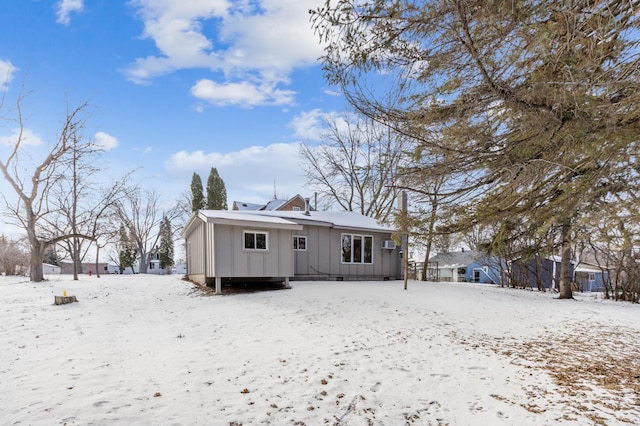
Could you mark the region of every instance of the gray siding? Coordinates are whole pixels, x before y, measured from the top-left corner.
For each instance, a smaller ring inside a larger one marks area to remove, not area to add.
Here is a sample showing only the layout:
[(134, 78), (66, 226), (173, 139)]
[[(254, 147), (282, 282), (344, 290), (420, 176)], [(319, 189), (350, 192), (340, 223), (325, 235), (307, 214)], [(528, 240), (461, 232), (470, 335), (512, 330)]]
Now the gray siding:
[(187, 274), (190, 279), (201, 284), (205, 284), (205, 267), (204, 256), (205, 240), (204, 235), (205, 223), (201, 222), (196, 225), (191, 233), (186, 236)]
[[(239, 226), (215, 225), (214, 245), (217, 249), (215, 255), (216, 275), (223, 278), (282, 277), (290, 277), (294, 276), (293, 253), (293, 231), (289, 230), (250, 228)], [(264, 232), (268, 233), (268, 251), (244, 251), (243, 232), (244, 230)]]
[[(386, 233), (352, 230), (345, 230), (327, 227), (306, 225), (303, 231), (298, 231), (295, 235), (305, 235), (307, 239), (307, 251), (295, 251), (296, 278), (303, 279), (335, 279), (340, 277), (346, 280), (367, 279), (401, 279), (401, 262), (399, 256), (399, 248), (392, 250), (382, 249), (382, 241), (391, 239), (391, 233)], [(342, 263), (341, 240), (342, 234), (365, 235), (373, 237), (372, 264)]]

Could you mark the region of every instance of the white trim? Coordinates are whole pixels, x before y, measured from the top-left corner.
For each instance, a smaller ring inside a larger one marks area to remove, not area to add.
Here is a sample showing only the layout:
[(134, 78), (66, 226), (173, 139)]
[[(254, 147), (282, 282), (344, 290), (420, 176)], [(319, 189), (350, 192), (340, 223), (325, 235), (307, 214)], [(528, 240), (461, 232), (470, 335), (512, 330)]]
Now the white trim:
[[(294, 251), (307, 251), (307, 236), (301, 235), (294, 235), (293, 238), (293, 245)], [(299, 248), (301, 239), (302, 240), (304, 240), (304, 248)], [(297, 244), (296, 242), (297, 239)]]
[[(268, 231), (260, 230), (254, 230), (248, 229), (242, 231), (242, 243), (243, 251), (250, 252), (265, 252), (269, 251), (269, 235)], [(253, 234), (254, 236), (253, 238), (254, 248), (246, 248), (246, 234)], [(257, 248), (258, 242), (257, 235), (264, 235), (265, 239), (265, 248)]]
[[(373, 235), (369, 235), (348, 233), (341, 233), (340, 242), (340, 256), (341, 264), (350, 265), (370, 265), (374, 264), (374, 239)], [(350, 236), (350, 243), (351, 251), (350, 256), (351, 260), (352, 261), (348, 262), (344, 260), (344, 256), (342, 244), (345, 236)], [(354, 262), (354, 246), (353, 242), (355, 237), (361, 237), (361, 262)], [(371, 262), (365, 262), (365, 247), (367, 238), (371, 239), (370, 251), (371, 257)]]

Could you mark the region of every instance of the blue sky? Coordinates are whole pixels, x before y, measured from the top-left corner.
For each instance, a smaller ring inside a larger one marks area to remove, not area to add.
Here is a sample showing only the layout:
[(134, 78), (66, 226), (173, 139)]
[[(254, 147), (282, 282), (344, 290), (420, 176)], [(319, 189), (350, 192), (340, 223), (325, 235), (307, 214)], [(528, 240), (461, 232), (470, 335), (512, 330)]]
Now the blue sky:
[[(26, 125), (34, 143), (43, 147), (54, 140), (65, 113), (65, 99), (73, 107), (84, 101), (89, 101), (89, 116), (84, 136), (102, 142), (106, 150), (103, 158), (111, 175), (115, 176), (133, 168), (145, 186), (157, 189), (165, 202), (171, 202), (188, 188), (193, 172), (198, 172), (205, 181), (212, 166), (217, 168), (227, 187), (229, 201), (267, 202), (273, 195), (275, 179), (278, 196), (311, 195), (304, 184), (297, 144), (301, 141), (317, 141), (321, 118), (344, 109), (344, 99), (323, 80), (321, 67), (317, 59), (322, 53), (322, 48), (310, 25), (308, 10), (323, 0), (125, 0), (21, 0), (4, 2), (0, 16), (0, 75), (8, 77), (3, 85), (8, 100), (14, 100), (23, 86), (30, 93), (22, 107), (27, 116)], [(4, 122), (0, 129), (0, 154), (4, 160), (14, 127)], [(3, 181), (0, 188), (6, 194), (7, 186)]]

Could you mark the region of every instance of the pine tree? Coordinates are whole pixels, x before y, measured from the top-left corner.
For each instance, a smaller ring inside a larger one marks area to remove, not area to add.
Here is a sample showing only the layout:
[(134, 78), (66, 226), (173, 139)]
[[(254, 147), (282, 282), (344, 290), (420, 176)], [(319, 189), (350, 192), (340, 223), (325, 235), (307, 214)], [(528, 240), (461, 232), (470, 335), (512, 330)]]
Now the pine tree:
[(57, 253), (55, 245), (52, 245), (46, 248), (43, 258), (43, 262), (49, 264), (59, 266), (59, 257)]
[(206, 191), (207, 193), (207, 199), (206, 203), (207, 209), (214, 210), (227, 210), (227, 194), (225, 185), (216, 168), (212, 167), (208, 178)]
[[(571, 245), (579, 223), (593, 223), (594, 202), (606, 199), (635, 199), (637, 176), (637, 149), (640, 130), (640, 53), (638, 49), (638, 1), (538, 1), (429, 0), (368, 1), (334, 0), (312, 11), (311, 22), (325, 45), (322, 67), (329, 82), (337, 85), (357, 111), (393, 127), (414, 141), (415, 173), (446, 182), (441, 193), (450, 194), (455, 206), (447, 232), (466, 232), (477, 225), (501, 225), (488, 247), (496, 253), (523, 236), (534, 238), (548, 234), (541, 255), (561, 253), (560, 299), (572, 298)], [(523, 224), (527, 235), (521, 235), (513, 224)]]
[(161, 269), (170, 268), (174, 265), (174, 248), (171, 224), (168, 218), (164, 216), (161, 222), (159, 231), (160, 235), (159, 249), (158, 250), (160, 262)]
[(192, 179), (191, 185), (192, 199), (192, 212), (205, 208), (206, 203), (205, 202), (203, 191), (203, 187), (201, 178), (198, 174), (194, 172)]
[(137, 258), (137, 251), (134, 243), (123, 225), (120, 226), (119, 235), (120, 239), (119, 246), (119, 254), (120, 272), (123, 273), (126, 268), (130, 267), (133, 273), (135, 273), (134, 268)]

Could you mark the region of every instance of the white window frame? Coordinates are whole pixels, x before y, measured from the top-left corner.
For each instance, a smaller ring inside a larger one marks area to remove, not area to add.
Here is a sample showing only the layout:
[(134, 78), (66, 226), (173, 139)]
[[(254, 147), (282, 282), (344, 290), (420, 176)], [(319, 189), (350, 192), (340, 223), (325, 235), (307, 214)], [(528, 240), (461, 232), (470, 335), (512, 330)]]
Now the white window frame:
[[(242, 239), (242, 243), (243, 251), (254, 252), (265, 252), (269, 250), (269, 235), (268, 231), (252, 230), (243, 230)], [(265, 243), (265, 248), (257, 248), (257, 235), (264, 235)], [(254, 248), (247, 247), (246, 243), (248, 234), (253, 234), (253, 242)]]
[[(343, 233), (342, 232), (340, 240), (340, 256), (342, 264), (353, 265), (372, 265), (374, 262), (374, 237), (370, 235)], [(350, 261), (345, 261), (343, 243), (346, 237), (350, 238)], [(360, 240), (360, 261), (355, 261), (354, 256), (355, 252), (354, 241), (358, 239)], [(370, 241), (370, 262), (365, 262), (365, 249), (367, 245), (366, 242), (368, 238)]]
[[(293, 245), (294, 251), (307, 251), (307, 236), (299, 235), (294, 235), (293, 238)], [(304, 248), (300, 248), (300, 241), (304, 241)]]

